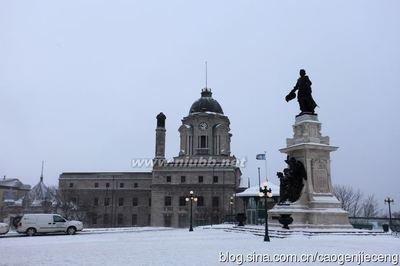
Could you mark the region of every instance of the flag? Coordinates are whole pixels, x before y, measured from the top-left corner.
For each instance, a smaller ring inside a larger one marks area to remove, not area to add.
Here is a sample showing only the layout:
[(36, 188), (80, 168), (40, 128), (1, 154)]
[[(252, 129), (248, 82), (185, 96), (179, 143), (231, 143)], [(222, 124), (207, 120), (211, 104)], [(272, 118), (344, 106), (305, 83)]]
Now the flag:
[(257, 154), (256, 156), (256, 160), (266, 160), (266, 154)]

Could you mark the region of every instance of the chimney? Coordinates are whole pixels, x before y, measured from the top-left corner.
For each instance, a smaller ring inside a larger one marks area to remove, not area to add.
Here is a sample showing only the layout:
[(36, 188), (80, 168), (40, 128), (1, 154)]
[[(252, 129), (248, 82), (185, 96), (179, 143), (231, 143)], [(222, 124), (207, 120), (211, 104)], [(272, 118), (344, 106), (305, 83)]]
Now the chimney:
[(165, 123), (166, 117), (162, 112), (157, 115), (156, 119), (157, 119), (156, 137), (155, 152), (155, 159), (165, 159), (165, 138), (166, 134)]

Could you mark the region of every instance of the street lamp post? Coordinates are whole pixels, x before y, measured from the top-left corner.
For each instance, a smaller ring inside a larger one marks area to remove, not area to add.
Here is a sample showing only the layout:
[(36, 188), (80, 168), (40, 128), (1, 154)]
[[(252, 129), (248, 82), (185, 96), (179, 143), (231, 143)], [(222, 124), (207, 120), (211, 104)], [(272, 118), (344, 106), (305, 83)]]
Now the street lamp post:
[(197, 198), (198, 199), (196, 195), (195, 196), (193, 191), (190, 191), (188, 197), (187, 195), (185, 199), (187, 203), (188, 202), (190, 201), (190, 224), (189, 231), (193, 231), (192, 218), (192, 209), (193, 201), (197, 202)]
[(229, 201), (230, 207), (230, 218), (232, 224), (233, 220), (233, 218), (232, 220), (233, 214), (233, 210), (234, 198), (232, 195), (230, 198), (230, 203)]
[(267, 209), (268, 211), (267, 204), (267, 199), (271, 197), (272, 197), (272, 192), (271, 188), (268, 188), (268, 183), (269, 182), (265, 181), (260, 188), (260, 192), (259, 196), (262, 197), (264, 197), (265, 206), (265, 230), (264, 241), (269, 242), (270, 240), (268, 232), (268, 214)]
[(393, 227), (392, 226), (391, 208), (391, 203), (394, 203), (394, 200), (392, 198), (388, 197), (383, 201), (388, 204), (389, 212), (389, 228)]

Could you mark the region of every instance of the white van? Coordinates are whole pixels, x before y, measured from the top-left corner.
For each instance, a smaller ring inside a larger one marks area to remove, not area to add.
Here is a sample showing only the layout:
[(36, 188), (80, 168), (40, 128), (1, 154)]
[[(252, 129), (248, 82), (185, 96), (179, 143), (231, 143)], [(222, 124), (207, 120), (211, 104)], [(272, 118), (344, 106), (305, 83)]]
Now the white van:
[(64, 232), (67, 234), (72, 235), (76, 233), (76, 231), (82, 231), (83, 227), (82, 222), (78, 221), (69, 221), (64, 218), (60, 215), (56, 214), (25, 214), (18, 220), (20, 221), (16, 220), (16, 231), (19, 233), (24, 233), (30, 236), (36, 235), (34, 234), (39, 233), (47, 233)]

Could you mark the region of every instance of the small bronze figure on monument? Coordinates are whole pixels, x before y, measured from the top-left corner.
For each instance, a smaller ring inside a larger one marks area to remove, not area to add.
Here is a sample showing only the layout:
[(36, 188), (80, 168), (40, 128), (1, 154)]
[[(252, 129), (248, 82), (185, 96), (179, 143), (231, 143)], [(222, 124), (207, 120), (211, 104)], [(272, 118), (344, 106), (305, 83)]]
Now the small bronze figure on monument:
[(283, 172), (278, 172), (277, 175), (280, 180), (280, 203), (284, 203), (288, 201), (293, 203), (299, 199), (301, 195), (302, 190), (304, 186), (303, 180), (307, 180), (307, 174), (303, 163), (297, 160), (293, 157), (287, 156), (287, 159), (285, 161), (289, 168), (285, 168)]
[(296, 90), (298, 90), (298, 94), (297, 97), (299, 104), (301, 112), (298, 116), (305, 114), (315, 114), (315, 109), (317, 105), (312, 96), (312, 91), (311, 87), (312, 83), (308, 76), (306, 75), (306, 71), (303, 69), (300, 70), (300, 75), (294, 88), (284, 99), (288, 102), (293, 99), (296, 98)]

